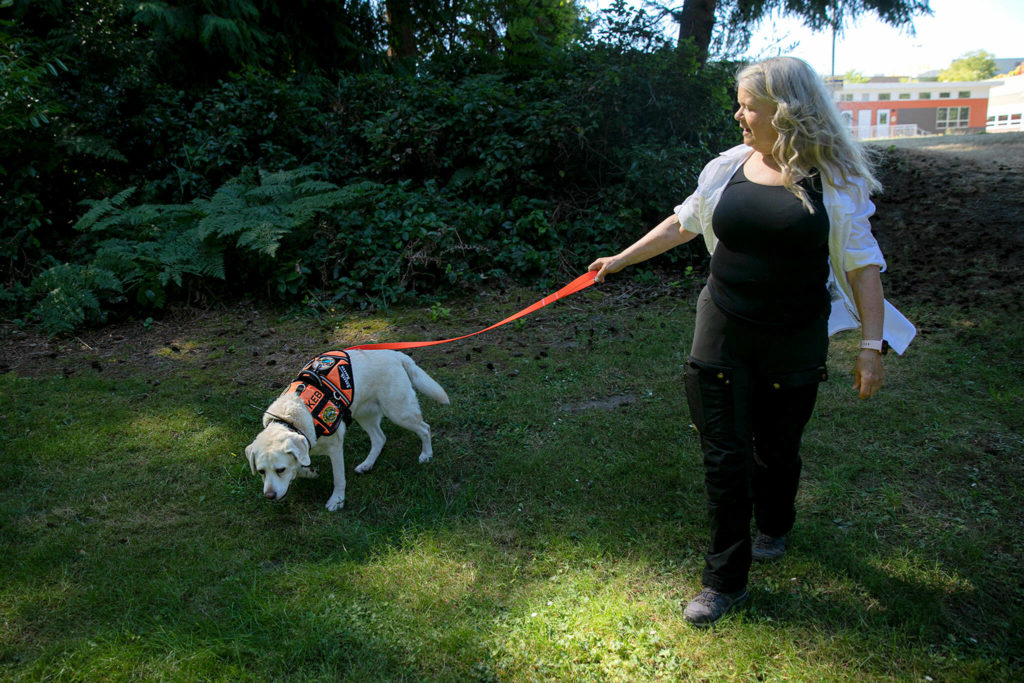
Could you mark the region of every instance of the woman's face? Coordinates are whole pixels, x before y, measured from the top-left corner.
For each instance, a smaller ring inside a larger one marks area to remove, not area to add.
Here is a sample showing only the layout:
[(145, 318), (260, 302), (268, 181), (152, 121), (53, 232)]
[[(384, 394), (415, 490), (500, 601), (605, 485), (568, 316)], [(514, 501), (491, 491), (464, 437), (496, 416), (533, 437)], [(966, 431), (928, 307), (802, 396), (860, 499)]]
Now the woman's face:
[(743, 134), (743, 142), (757, 151), (765, 155), (771, 155), (772, 147), (778, 137), (778, 133), (772, 125), (772, 119), (778, 106), (767, 100), (756, 98), (741, 85), (737, 92), (737, 99), (739, 106), (734, 117), (740, 124)]

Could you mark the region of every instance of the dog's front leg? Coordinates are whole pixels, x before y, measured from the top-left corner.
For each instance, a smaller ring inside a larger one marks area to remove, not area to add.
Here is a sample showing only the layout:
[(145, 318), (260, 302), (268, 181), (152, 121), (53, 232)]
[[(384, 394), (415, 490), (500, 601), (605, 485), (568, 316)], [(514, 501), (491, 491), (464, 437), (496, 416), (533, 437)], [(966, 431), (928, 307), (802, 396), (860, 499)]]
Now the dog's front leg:
[(332, 494), (326, 504), (327, 511), (335, 511), (341, 509), (344, 504), (346, 483), (343, 450), (343, 445), (340, 441), (329, 450), (329, 455), (332, 466), (334, 489)]

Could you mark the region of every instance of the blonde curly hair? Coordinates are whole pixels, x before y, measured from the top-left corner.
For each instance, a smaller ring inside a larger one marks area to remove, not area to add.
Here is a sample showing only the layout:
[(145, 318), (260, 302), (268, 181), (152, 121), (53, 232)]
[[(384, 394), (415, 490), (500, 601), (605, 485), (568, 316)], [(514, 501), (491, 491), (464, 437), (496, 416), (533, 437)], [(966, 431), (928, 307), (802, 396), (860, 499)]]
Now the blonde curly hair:
[(824, 181), (836, 187), (852, 186), (857, 178), (863, 179), (869, 192), (881, 191), (881, 185), (875, 177), (867, 150), (853, 139), (842, 119), (825, 82), (805, 61), (786, 56), (768, 59), (742, 68), (737, 72), (736, 83), (756, 98), (772, 102), (777, 108), (771, 123), (779, 135), (772, 148), (772, 156), (781, 169), (783, 185), (797, 196), (809, 210), (813, 212), (807, 193), (798, 183), (819, 173)]

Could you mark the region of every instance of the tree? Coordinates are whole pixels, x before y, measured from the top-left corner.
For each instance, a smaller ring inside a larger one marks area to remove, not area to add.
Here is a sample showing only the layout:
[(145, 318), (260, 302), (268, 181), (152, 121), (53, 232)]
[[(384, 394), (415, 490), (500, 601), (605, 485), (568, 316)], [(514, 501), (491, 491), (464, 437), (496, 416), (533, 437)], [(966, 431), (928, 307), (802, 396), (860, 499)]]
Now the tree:
[(807, 27), (815, 31), (830, 29), (841, 32), (844, 20), (866, 13), (873, 13), (886, 23), (895, 27), (912, 27), (912, 19), (918, 15), (931, 13), (927, 0), (684, 0), (681, 9), (668, 10), (680, 25), (679, 38), (680, 45), (691, 40), (696, 49), (698, 61), (703, 63), (708, 55), (716, 23), (723, 23), (737, 34), (731, 37), (735, 45), (742, 48), (748, 43), (752, 30), (763, 19), (776, 11), (783, 15), (801, 18)]
[(960, 58), (953, 61), (949, 67), (938, 74), (938, 81), (975, 81), (988, 79), (996, 75), (997, 67), (994, 56), (983, 50), (977, 50), (966, 54)]
[(865, 83), (869, 81), (868, 77), (855, 70), (851, 70), (841, 75), (841, 77), (844, 83)]
[(416, 35), (416, 24), (410, 0), (385, 0), (385, 14), (388, 31), (388, 46), (387, 53), (389, 58), (402, 60), (414, 57), (418, 54)]
[(478, 61), (493, 67), (498, 59), (505, 59), (509, 64), (529, 68), (550, 53), (564, 48), (583, 34), (576, 0), (509, 0), (503, 3), (496, 0), (383, 0), (386, 16), (389, 59), (401, 61), (419, 57), (425, 60), (439, 60), (455, 56), (469, 62)]

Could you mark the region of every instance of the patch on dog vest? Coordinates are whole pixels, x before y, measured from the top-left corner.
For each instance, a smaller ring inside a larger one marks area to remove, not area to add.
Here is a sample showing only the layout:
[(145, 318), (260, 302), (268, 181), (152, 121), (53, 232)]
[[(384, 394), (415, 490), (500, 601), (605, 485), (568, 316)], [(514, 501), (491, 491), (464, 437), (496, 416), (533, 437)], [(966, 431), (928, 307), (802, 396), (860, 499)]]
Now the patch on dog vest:
[(311, 414), (318, 438), (334, 434), (342, 421), (347, 425), (351, 423), (352, 419), (350, 408), (353, 398), (354, 384), (349, 355), (344, 351), (329, 351), (316, 357), (307, 364), (288, 388), (297, 393)]

